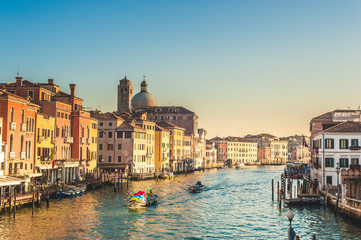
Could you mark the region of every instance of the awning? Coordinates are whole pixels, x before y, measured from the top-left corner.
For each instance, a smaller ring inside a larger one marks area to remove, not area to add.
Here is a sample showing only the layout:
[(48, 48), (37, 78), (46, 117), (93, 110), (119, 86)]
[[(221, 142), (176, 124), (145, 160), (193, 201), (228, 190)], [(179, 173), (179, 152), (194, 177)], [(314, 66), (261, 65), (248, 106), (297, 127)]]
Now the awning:
[(5, 177), (0, 177), (0, 187), (5, 186), (19, 185), (22, 183), (20, 182), (25, 182), (25, 179), (14, 177), (7, 176)]
[(27, 176), (31, 178), (40, 177), (42, 176), (42, 173), (34, 173), (32, 174), (28, 174)]
[[(38, 169), (43, 170), (52, 169), (52, 165), (51, 164), (45, 165), (41, 164), (43, 165), (35, 165), (35, 167), (40, 168)], [(54, 169), (58, 168), (58, 166), (56, 165), (54, 165)]]

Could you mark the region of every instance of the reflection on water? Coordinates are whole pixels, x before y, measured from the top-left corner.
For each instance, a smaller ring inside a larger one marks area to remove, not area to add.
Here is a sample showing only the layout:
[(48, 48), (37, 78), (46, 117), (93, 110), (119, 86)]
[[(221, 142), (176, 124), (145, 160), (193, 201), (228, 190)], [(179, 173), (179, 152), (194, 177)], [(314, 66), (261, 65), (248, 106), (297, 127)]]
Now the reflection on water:
[[(288, 221), (285, 215), (289, 208), (278, 209), (277, 203), (271, 203), (271, 178), (278, 180), (282, 171), (280, 167), (254, 167), (237, 170), (233, 169), (214, 170), (203, 172), (196, 172), (187, 176), (182, 176), (169, 180), (130, 182), (128, 191), (125, 184), (121, 193), (113, 193), (113, 187), (109, 187), (74, 198), (51, 202), (50, 208), (44, 207), (37, 209), (33, 218), (30, 209), (22, 209), (17, 211), (16, 221), (7, 214), (1, 215), (0, 236), (5, 239), (149, 239), (157, 238), (172, 239), (286, 239), (287, 235)], [(340, 218), (335, 218), (331, 211), (324, 211), (322, 207), (301, 207), (292, 209), (295, 213), (293, 225), (297, 234), (303, 239), (309, 239), (313, 233), (317, 234), (318, 239), (358, 239), (361, 234), (361, 228), (346, 222)], [(127, 207), (127, 202), (131, 194), (140, 190), (145, 190), (151, 185), (153, 190), (159, 197), (158, 205), (137, 211), (130, 211)], [(196, 194), (188, 193), (187, 188), (198, 180), (207, 186), (203, 192)]]

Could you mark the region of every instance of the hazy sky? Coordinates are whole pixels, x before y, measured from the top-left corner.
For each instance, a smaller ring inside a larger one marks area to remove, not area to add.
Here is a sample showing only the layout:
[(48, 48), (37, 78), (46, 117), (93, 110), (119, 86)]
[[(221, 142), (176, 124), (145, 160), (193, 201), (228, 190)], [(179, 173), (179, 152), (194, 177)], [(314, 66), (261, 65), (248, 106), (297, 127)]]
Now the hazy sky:
[(357, 108), (361, 101), (361, 1), (257, 1), (226, 0), (158, 1), (79, 1), (9, 1), (0, 1), (0, 82), (14, 81), (18, 67), (23, 78), (36, 82), (45, 82), (49, 77), (69, 93), (68, 83), (77, 83), (76, 95), (86, 100), (83, 105), (107, 111), (116, 110), (117, 82), (126, 75), (132, 80), (136, 93), (140, 90), (139, 85), (145, 73), (149, 86), (149, 90), (157, 99), (159, 105), (181, 105), (197, 113), (200, 117), (199, 126), (207, 129), (209, 137), (267, 132), (279, 136), (298, 134), (309, 134), (309, 122), (312, 117), (337, 108)]

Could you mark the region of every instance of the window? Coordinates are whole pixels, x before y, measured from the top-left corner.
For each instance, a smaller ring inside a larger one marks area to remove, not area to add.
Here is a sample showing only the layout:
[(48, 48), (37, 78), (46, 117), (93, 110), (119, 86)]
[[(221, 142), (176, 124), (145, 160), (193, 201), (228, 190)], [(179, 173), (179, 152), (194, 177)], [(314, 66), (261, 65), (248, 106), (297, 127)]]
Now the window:
[(351, 145), (352, 147), (357, 146), (358, 146), (358, 139), (351, 139)]
[(348, 149), (348, 139), (340, 139), (340, 149)]
[(334, 158), (325, 158), (325, 167), (334, 167)]
[(326, 183), (332, 185), (332, 176), (327, 176), (327, 178)]
[(112, 132), (108, 132), (108, 138), (112, 138), (113, 136), (112, 137)]
[(10, 122), (14, 122), (14, 113), (15, 115), (14, 111), (14, 107), (11, 107), (10, 120)]
[(125, 138), (131, 138), (132, 136), (132, 132), (125, 132)]
[(109, 163), (112, 162), (112, 157), (110, 156), (108, 156), (108, 161)]
[(103, 132), (101, 130), (99, 133), (99, 138), (103, 138)]
[(349, 166), (348, 162), (348, 158), (340, 158), (340, 167), (345, 168), (347, 168)]
[(103, 162), (103, 156), (101, 155), (98, 156), (98, 161), (101, 162)]
[(121, 131), (117, 131), (116, 134), (117, 134), (117, 138), (123, 138), (123, 132)]
[(103, 122), (99, 122), (99, 126), (103, 126)]
[(333, 149), (334, 147), (334, 139), (325, 139), (325, 148), (328, 149)]
[(121, 160), (121, 156), (118, 156), (118, 161), (120, 164)]
[(359, 165), (359, 159), (357, 158), (351, 158), (351, 165)]
[(28, 96), (30, 96), (33, 101), (34, 98), (34, 91), (33, 90), (29, 90), (28, 92)]
[(109, 122), (109, 126), (112, 126), (112, 122)]
[(103, 150), (103, 144), (99, 144), (99, 150)]
[(122, 148), (122, 144), (118, 144), (118, 150), (121, 150)]
[(113, 144), (108, 144), (108, 150), (113, 150)]

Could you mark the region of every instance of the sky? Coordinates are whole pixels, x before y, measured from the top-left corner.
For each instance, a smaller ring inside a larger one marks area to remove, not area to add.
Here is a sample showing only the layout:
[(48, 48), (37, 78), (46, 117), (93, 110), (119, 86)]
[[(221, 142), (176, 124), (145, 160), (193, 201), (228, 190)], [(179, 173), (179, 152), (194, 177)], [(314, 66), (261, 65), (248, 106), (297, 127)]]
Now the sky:
[(361, 1), (296, 1), (242, 0), (150, 1), (103, 0), (51, 1), (0, 0), (0, 82), (13, 82), (19, 68), (21, 76), (33, 82), (45, 82), (51, 77), (64, 91), (69, 92), (69, 83), (77, 84), (76, 95), (84, 99), (84, 106), (104, 111), (116, 111), (118, 81), (126, 75), (133, 82), (134, 92), (139, 92), (143, 74), (149, 85), (148, 89), (156, 98), (159, 105), (183, 106), (199, 115), (199, 127), (207, 130), (209, 138), (216, 136), (240, 136), (265, 132), (278, 136), (286, 136), (296, 134), (309, 134), (309, 123), (312, 117), (337, 109), (357, 109), (361, 103)]

